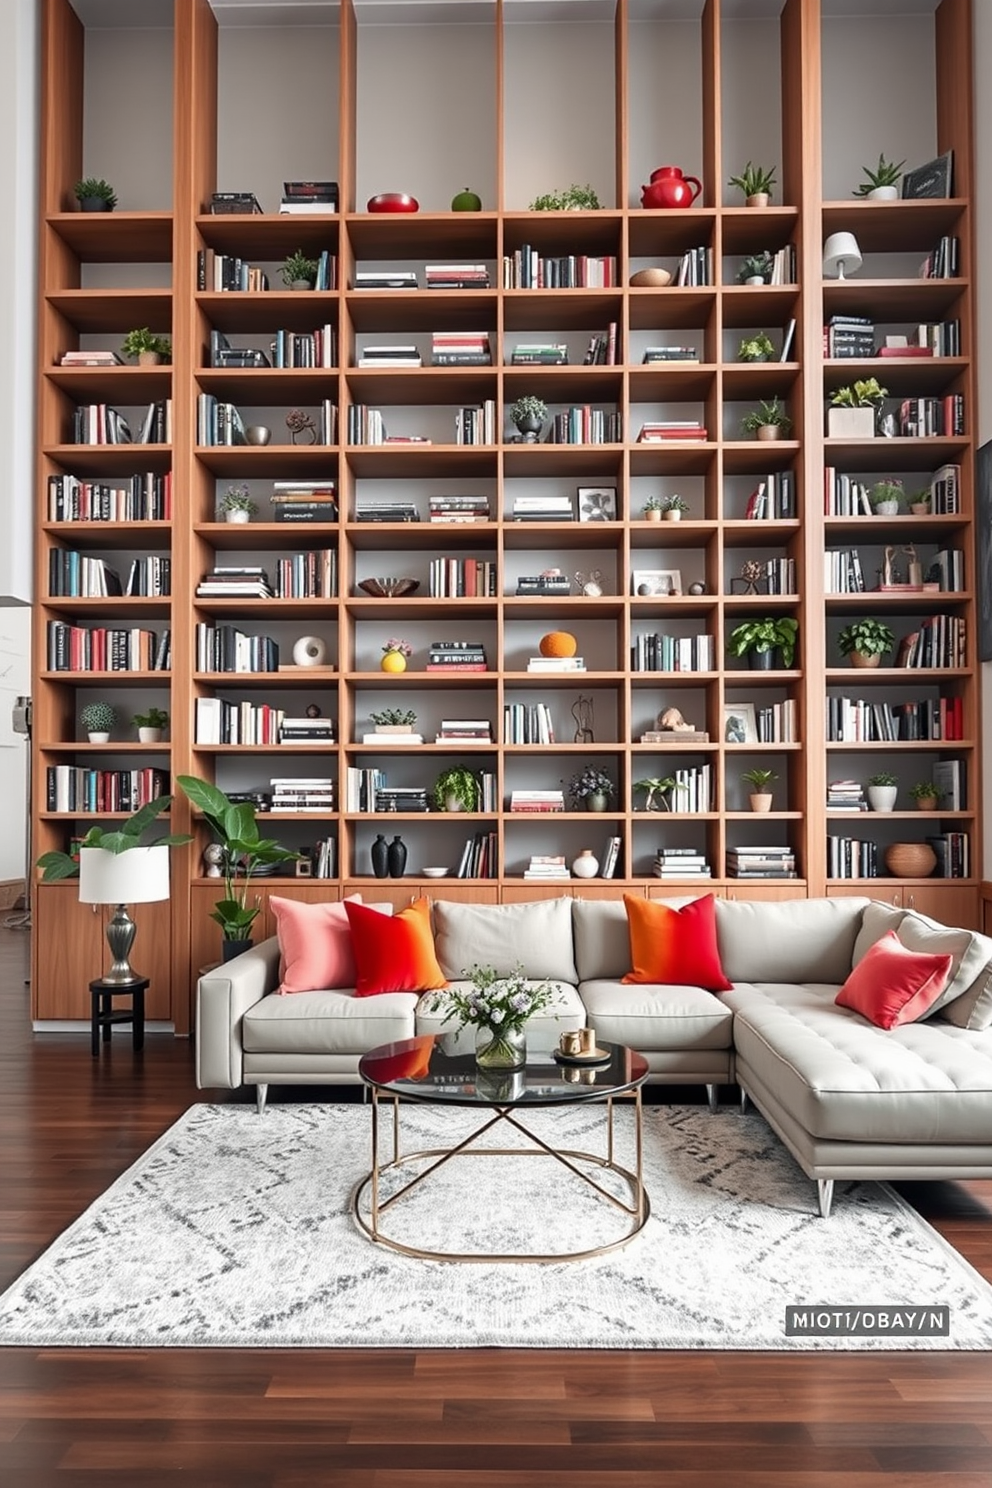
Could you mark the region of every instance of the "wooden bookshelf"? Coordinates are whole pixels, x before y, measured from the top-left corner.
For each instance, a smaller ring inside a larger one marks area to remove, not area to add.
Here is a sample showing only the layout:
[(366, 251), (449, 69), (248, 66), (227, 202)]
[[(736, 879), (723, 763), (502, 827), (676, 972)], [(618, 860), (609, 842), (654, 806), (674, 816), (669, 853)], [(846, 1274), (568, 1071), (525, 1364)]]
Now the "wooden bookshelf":
[[(261, 878), (259, 934), (272, 933), (271, 894), (404, 900), (419, 892), (492, 902), (566, 893), (603, 896), (712, 892), (737, 898), (866, 893), (958, 923), (978, 924), (981, 818), (973, 461), (975, 441), (970, 0), (942, 0), (929, 17), (835, 16), (829, 0), (786, 0), (779, 15), (741, 19), (736, 7), (700, 0), (694, 24), (633, 0), (617, 0), (612, 21), (562, 2), (525, 27), (519, 5), (451, 7), (444, 30), (420, 23), (401, 32), (425, 76), (402, 139), (377, 126), (375, 104), (402, 34), (350, 0), (329, 4), (307, 33), (220, 26), (207, 0), (173, 0), (172, 56), (134, 140), (113, 141), (99, 87), (113, 58), (147, 59), (142, 32), (87, 33), (68, 0), (45, 0), (40, 257), (33, 823), (36, 851), (65, 846), (88, 825), (45, 810), (45, 771), (53, 763), (122, 769), (130, 759), (212, 779), (229, 792), (265, 788), (271, 775), (331, 775), (338, 791), (335, 813), (265, 815), (266, 827), (294, 849), (335, 837), (339, 872), (333, 879)], [(935, 128), (921, 124), (918, 93), (866, 104), (858, 140), (883, 130), (886, 153), (924, 160), (954, 149), (953, 198), (876, 204), (851, 197), (862, 167), (837, 123), (849, 106), (838, 60), (838, 27), (848, 47), (890, 45), (932, 89)], [(139, 966), (154, 952), (154, 1014), (188, 1032), (196, 968), (217, 959), (216, 884), (200, 875), (205, 831), (177, 797), (171, 823), (196, 841), (172, 853), (173, 903), (136, 943)], [(37, 885), (31, 1011), (38, 1022), (88, 1017), (87, 983), (98, 971), (91, 915), (64, 885)], [(963, 394), (965, 434), (846, 442), (825, 438), (824, 403), (840, 385), (872, 375), (900, 399)], [(441, 767), (464, 760), (496, 774), (499, 807), (488, 814), (363, 813), (344, 809), (348, 767), (382, 766), (391, 784), (432, 786)], [(917, 840), (935, 831), (965, 831), (971, 840), (968, 878), (858, 881), (827, 875), (830, 835)], [(953, 668), (853, 670), (836, 649), (839, 626), (863, 613), (886, 619), (900, 637), (931, 613), (965, 618), (965, 655)], [(172, 631), (171, 671), (81, 674), (48, 669), (47, 622), (126, 623)], [(964, 551), (964, 588), (945, 594), (827, 594), (824, 552), (859, 547), (869, 569), (881, 549), (914, 543), (927, 562), (940, 547)], [(829, 699), (844, 693), (874, 700), (961, 698), (962, 739), (826, 743)], [(197, 744), (194, 701), (209, 695), (300, 712), (312, 701), (337, 722), (333, 747)], [(47, 482), (57, 474), (113, 483), (136, 471), (172, 472), (173, 516), (167, 523), (51, 521)], [(195, 599), (197, 582), (214, 564), (265, 563), (312, 548), (335, 551), (339, 593), (331, 600)], [(153, 551), (171, 557), (170, 596), (79, 600), (48, 597), (48, 552), (54, 545), (121, 562)], [(893, 474), (910, 490), (945, 465), (959, 466), (959, 511), (890, 519), (824, 513), (824, 466), (862, 482)], [(334, 666), (311, 672), (221, 674), (196, 669), (195, 626), (228, 622), (278, 641), (282, 662), (303, 633), (322, 636)], [(958, 320), (961, 352), (953, 357), (826, 359), (822, 327), (836, 314), (871, 316), (880, 332)], [(523, 393), (537, 393), (555, 414), (573, 406), (621, 414), (623, 438), (606, 444), (516, 444), (506, 410)], [(339, 361), (334, 369), (210, 368), (210, 331), (262, 350), (278, 330), (306, 331), (334, 327)], [(170, 396), (172, 446), (69, 444), (73, 407), (107, 402), (131, 415)], [(507, 809), (513, 789), (559, 786), (589, 763), (608, 771), (619, 788), (604, 815), (569, 810), (538, 821)], [(506, 285), (503, 263), (527, 246), (543, 257), (615, 258), (616, 283), (605, 288), (521, 289)], [(751, 671), (725, 652), (734, 625), (770, 615), (796, 618), (800, 643), (790, 671)], [(155, 702), (172, 717), (166, 745), (140, 747), (122, 722), (107, 747), (80, 739), (79, 707), (102, 697), (125, 718)], [(65, 349), (118, 346), (125, 330), (145, 324), (173, 340), (168, 367), (60, 367)], [(597, 852), (612, 834), (623, 838), (616, 878), (540, 884), (522, 878), (530, 854)], [(852, 816), (825, 808), (828, 781), (872, 774), (883, 760), (904, 787), (896, 813)], [(713, 774), (711, 810), (645, 813), (634, 782), (706, 764)], [(632, 646), (652, 633), (712, 636), (714, 667), (704, 672), (632, 670)], [(340, 513), (333, 523), (278, 523), (268, 499), (274, 480), (335, 479)], [(660, 137), (705, 190), (692, 210), (647, 211), (638, 204)], [(196, 398), (210, 392), (273, 433), (265, 447), (197, 443)], [(518, 498), (568, 494), (577, 513), (579, 487), (616, 491), (616, 521), (515, 521)], [(908, 810), (908, 786), (940, 758), (962, 762), (966, 785), (962, 809), (925, 819)], [(433, 599), (427, 577), (433, 556), (493, 562), (497, 595)], [(786, 742), (732, 744), (723, 737), (725, 707), (794, 708), (797, 733)], [(565, 26), (597, 96), (570, 85), (567, 107), (525, 84), (536, 57), (552, 70)], [(794, 850), (795, 880), (734, 879), (725, 870), (727, 848), (769, 842)], [(303, 176), (338, 179), (341, 211), (325, 216), (279, 215), (280, 181)], [(495, 832), (499, 874), (490, 880), (425, 879), (423, 866), (457, 861), (466, 836)], [(196, 288), (202, 252), (240, 256), (269, 275), (264, 293)], [(337, 289), (298, 294), (283, 287), (277, 267), (295, 249), (337, 255)], [(452, 678), (423, 670), (431, 641), (483, 640), (490, 670)], [(371, 710), (414, 707), (424, 748), (363, 746)], [(558, 743), (541, 746), (502, 743), (505, 705), (549, 705)], [(589, 670), (573, 676), (527, 673), (543, 633), (572, 630)], [(431, 366), (433, 332), (486, 332), (492, 366)], [(748, 156), (776, 164), (772, 207), (749, 211), (724, 184)], [(517, 579), (550, 568), (600, 577), (600, 595), (517, 597)], [(794, 247), (797, 282), (749, 287), (736, 281), (744, 255)], [(597, 212), (533, 213), (526, 202), (540, 191), (589, 178), (604, 204)], [(631, 287), (636, 269), (677, 264), (697, 247), (712, 261), (712, 283)], [(292, 443), (285, 414), (330, 400), (338, 412), (335, 444)], [(427, 435), (427, 444), (353, 445), (346, 440), (349, 407), (380, 408), (391, 435)], [(779, 395), (794, 421), (789, 439), (766, 443), (741, 435), (742, 413)], [(866, 262), (849, 280), (822, 280), (822, 241), (837, 230), (854, 231)], [(376, 831), (394, 827), (410, 847), (403, 880), (373, 880), (367, 851)], [(661, 844), (705, 852), (711, 880), (655, 879), (652, 858)], [(489, 498), (486, 523), (429, 522), (428, 496), (464, 492)], [(790, 594), (742, 593), (743, 565), (791, 558), (797, 580)], [(83, 173), (106, 176), (123, 200), (111, 215), (73, 212), (71, 186)], [(489, 288), (427, 290), (425, 264), (485, 263)], [(676, 706), (709, 742), (639, 743), (662, 710)], [(446, 717), (487, 717), (492, 745), (434, 744), (436, 728)], [(455, 410), (493, 403), (497, 441), (457, 444)], [(779, 348), (790, 319), (796, 326), (786, 362), (742, 363), (737, 343), (762, 328)], [(696, 111), (667, 115), (656, 72), (682, 59)], [(246, 482), (261, 511), (247, 526), (219, 521), (216, 503), (230, 482)], [(757, 484), (791, 478), (790, 508), (753, 521), (744, 512)], [(918, 264), (943, 236), (959, 240), (959, 272), (951, 279), (919, 279)], [(357, 367), (362, 346), (415, 343), (422, 367)], [(417, 270), (416, 290), (356, 289), (355, 272), (376, 265)], [(750, 815), (741, 771), (758, 766), (776, 771), (772, 813)], [(638, 441), (642, 423), (695, 419), (707, 429), (702, 442)], [(210, 215), (210, 193), (233, 186), (257, 191), (262, 215)], [(365, 196), (406, 183), (422, 204), (416, 215), (366, 212)], [(359, 522), (360, 507), (386, 497), (414, 502), (419, 523)], [(512, 365), (517, 342), (565, 343), (568, 365)], [(383, 641), (395, 634), (415, 646), (408, 671), (391, 677), (377, 670)], [(382, 575), (420, 580), (411, 598), (371, 599), (356, 584)], [(474, 100), (443, 147), (431, 122), (466, 85)], [(647, 522), (644, 500), (679, 493), (689, 504), (681, 523)], [(633, 573), (681, 574), (681, 595), (636, 594)], [(290, 120), (280, 100), (307, 68), (324, 80)], [(616, 325), (617, 362), (584, 366), (589, 338)], [(744, 39), (768, 64), (767, 87), (740, 87)], [(451, 213), (447, 200), (469, 180), (484, 198), (481, 213)], [(592, 698), (594, 742), (573, 742), (578, 697)], [(650, 345), (691, 345), (695, 361), (642, 362)]]

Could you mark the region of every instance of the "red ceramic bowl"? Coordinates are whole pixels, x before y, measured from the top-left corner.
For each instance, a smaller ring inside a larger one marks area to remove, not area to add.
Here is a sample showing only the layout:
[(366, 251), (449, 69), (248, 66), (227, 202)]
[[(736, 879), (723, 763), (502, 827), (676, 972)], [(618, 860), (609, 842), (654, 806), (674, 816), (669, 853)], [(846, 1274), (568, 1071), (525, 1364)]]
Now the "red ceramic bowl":
[(420, 203), (413, 197), (405, 193), (381, 193), (369, 199), (366, 209), (371, 213), (403, 212), (408, 213), (418, 212)]

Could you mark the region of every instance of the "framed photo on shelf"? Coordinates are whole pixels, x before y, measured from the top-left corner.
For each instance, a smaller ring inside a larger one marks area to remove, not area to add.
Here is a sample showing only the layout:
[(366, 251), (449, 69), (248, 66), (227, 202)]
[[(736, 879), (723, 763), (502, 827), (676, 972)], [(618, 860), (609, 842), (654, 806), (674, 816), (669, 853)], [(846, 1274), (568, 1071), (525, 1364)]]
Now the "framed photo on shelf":
[(723, 707), (722, 734), (724, 742), (730, 744), (754, 744), (758, 742), (755, 707), (752, 703), (732, 703), (724, 702)]
[(611, 522), (616, 520), (617, 514), (616, 487), (577, 487), (578, 514), (580, 522)]
[(661, 597), (682, 596), (682, 578), (680, 570), (634, 570), (632, 574), (632, 594), (641, 597)]
[(902, 175), (902, 195), (903, 199), (914, 198), (946, 198), (951, 196), (953, 151), (948, 151), (934, 160)]

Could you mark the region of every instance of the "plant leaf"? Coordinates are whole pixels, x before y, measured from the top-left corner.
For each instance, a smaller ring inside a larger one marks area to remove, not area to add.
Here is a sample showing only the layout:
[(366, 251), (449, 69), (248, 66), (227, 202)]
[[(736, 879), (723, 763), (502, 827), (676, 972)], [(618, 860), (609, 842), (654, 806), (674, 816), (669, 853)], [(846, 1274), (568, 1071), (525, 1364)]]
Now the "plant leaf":
[(43, 881), (50, 882), (66, 879), (78, 875), (80, 865), (68, 855), (59, 851), (49, 851), (40, 856), (35, 865), (43, 870)]

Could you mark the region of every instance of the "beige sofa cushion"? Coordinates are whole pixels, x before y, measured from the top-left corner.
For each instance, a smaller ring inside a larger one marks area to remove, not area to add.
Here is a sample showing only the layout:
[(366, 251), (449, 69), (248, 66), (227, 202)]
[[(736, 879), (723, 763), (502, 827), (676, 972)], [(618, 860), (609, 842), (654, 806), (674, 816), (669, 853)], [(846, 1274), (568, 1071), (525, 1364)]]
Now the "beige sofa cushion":
[[(992, 958), (992, 939), (970, 929), (951, 928), (913, 911), (905, 912), (896, 932), (900, 941), (910, 950), (938, 954), (950, 954), (953, 959), (948, 983), (940, 997), (927, 1013), (927, 1018), (952, 1003), (970, 989), (978, 978), (984, 975)], [(958, 1026), (974, 1026), (966, 1022)]]
[(855, 941), (852, 959), (852, 968), (859, 963), (870, 948), (879, 941), (886, 932), (891, 929), (897, 932), (906, 912), (903, 908), (872, 900), (865, 906), (862, 917), (862, 922)]
[(983, 968), (970, 986), (952, 1002), (943, 1006), (938, 1015), (938, 1021), (942, 1018), (960, 1028), (975, 1031), (986, 1031), (992, 1028), (992, 966), (987, 965)]
[(597, 979), (580, 982), (579, 992), (586, 1010), (588, 1024), (595, 1028), (598, 1040), (620, 1043), (639, 1050), (729, 1049), (732, 1045), (733, 1011), (724, 1003), (724, 994), (717, 995), (697, 987), (653, 984), (623, 984), (616, 980)]
[(352, 989), (297, 993), (289, 997), (267, 995), (245, 1012), (242, 1021), (242, 1042), (245, 1053), (362, 1054), (377, 1045), (414, 1037), (417, 994), (397, 992), (357, 998)]
[[(632, 965), (628, 921), (624, 900), (590, 899), (576, 897), (572, 902), (572, 915), (575, 957), (579, 981), (596, 980), (618, 980), (630, 970)], [(682, 896), (653, 900), (680, 909), (697, 896)]]
[(840, 896), (833, 898), (795, 899), (775, 902), (716, 899), (716, 922), (721, 960), (726, 977), (733, 982), (843, 983), (852, 969), (855, 942), (868, 899)]
[(523, 977), (533, 980), (555, 980), (575, 984), (578, 980), (573, 951), (571, 897), (561, 897), (544, 901), (518, 904), (478, 904), (438, 901), (434, 905), (435, 949), (446, 978), (459, 979), (473, 965), (490, 965), (501, 975), (508, 975), (521, 965)]

